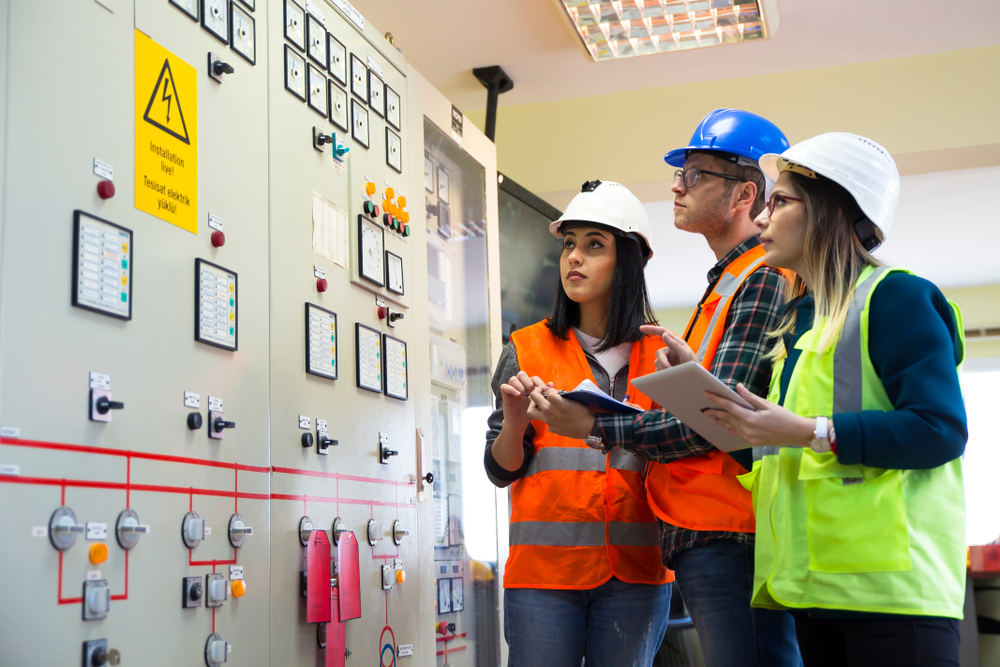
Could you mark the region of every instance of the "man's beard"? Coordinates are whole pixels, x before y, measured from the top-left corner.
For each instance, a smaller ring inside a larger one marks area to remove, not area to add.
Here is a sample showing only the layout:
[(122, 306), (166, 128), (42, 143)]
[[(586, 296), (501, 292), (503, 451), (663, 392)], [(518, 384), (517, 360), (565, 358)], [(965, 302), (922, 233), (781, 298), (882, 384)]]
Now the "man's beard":
[(682, 209), (679, 213), (675, 211), (675, 226), (684, 231), (706, 234), (718, 233), (724, 230), (731, 222), (734, 214), (730, 204), (731, 193), (724, 191), (722, 195), (698, 212), (693, 212), (689, 209)]

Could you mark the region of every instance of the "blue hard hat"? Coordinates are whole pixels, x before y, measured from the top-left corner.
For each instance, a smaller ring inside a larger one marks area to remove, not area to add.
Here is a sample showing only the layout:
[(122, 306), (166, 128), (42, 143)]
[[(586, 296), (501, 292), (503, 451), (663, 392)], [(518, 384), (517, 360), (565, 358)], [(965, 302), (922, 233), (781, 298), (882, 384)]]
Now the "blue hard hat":
[(714, 151), (727, 153), (750, 160), (755, 166), (761, 156), (767, 153), (782, 153), (790, 146), (788, 140), (778, 127), (761, 116), (746, 111), (735, 109), (717, 109), (708, 114), (697, 127), (688, 146), (670, 151), (664, 157), (666, 164), (682, 168), (689, 151)]

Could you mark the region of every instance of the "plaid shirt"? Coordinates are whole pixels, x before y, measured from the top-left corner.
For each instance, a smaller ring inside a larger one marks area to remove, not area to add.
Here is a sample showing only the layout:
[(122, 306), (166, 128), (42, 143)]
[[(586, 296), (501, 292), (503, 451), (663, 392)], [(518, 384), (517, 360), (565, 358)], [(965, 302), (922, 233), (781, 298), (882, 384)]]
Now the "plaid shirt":
[[(765, 397), (769, 388), (771, 367), (764, 357), (774, 344), (764, 336), (779, 325), (780, 310), (784, 302), (785, 281), (780, 271), (764, 266), (751, 274), (734, 297), (724, 325), (724, 332), (710, 370), (715, 376), (734, 389), (741, 382), (752, 392)], [(597, 415), (593, 434), (602, 437), (607, 446), (617, 446), (657, 462), (669, 462), (692, 455), (702, 455), (712, 450), (713, 446), (664, 410), (653, 410), (634, 415), (604, 413)], [(729, 539), (752, 544), (755, 534), (749, 533), (692, 530), (661, 522), (661, 544), (664, 564), (668, 566), (672, 558), (686, 549), (704, 546), (717, 539)], [(748, 250), (759, 245), (759, 238), (754, 236), (737, 246), (721, 259), (708, 273), (708, 285), (699, 307), (709, 295), (728, 265)]]

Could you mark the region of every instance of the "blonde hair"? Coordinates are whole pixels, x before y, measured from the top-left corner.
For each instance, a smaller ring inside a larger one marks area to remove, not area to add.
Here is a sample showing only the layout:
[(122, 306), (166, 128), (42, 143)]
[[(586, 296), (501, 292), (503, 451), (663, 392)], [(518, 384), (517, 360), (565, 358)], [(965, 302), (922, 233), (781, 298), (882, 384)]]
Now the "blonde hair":
[[(802, 267), (813, 282), (807, 286), (800, 275), (787, 282), (786, 302), (811, 291), (815, 305), (814, 323), (825, 317), (826, 323), (819, 344), (819, 351), (826, 352), (833, 346), (841, 331), (860, 275), (868, 266), (881, 266), (882, 262), (864, 248), (852, 224), (861, 214), (853, 197), (839, 185), (823, 177), (812, 179), (796, 173), (789, 173), (795, 190), (804, 200), (806, 229), (803, 252)], [(787, 355), (783, 337), (794, 330), (796, 322), (796, 311), (792, 308), (783, 318), (779, 327), (768, 335), (776, 339), (775, 346), (767, 356), (774, 363)]]

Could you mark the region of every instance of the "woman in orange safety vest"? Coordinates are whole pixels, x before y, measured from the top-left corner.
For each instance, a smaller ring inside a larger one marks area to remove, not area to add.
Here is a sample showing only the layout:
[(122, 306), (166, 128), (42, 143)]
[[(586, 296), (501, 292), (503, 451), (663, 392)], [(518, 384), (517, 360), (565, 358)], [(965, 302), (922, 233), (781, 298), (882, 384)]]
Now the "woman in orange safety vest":
[(673, 575), (661, 563), (659, 530), (645, 494), (646, 462), (619, 448), (606, 454), (582, 441), (554, 435), (543, 422), (530, 419), (528, 394), (536, 388), (575, 387), (587, 379), (612, 397), (649, 409), (652, 401), (631, 387), (632, 379), (654, 371), (655, 352), (664, 346), (661, 338), (642, 334), (639, 327), (653, 320), (643, 270), (651, 255), (649, 218), (639, 200), (619, 183), (591, 181), (584, 186), (549, 231), (563, 240), (559, 285), (551, 317), (515, 332), (502, 353), (492, 382), (497, 406), (489, 421), (484, 465), (492, 482), (511, 491), (510, 550), (504, 573), (504, 633), (510, 649), (509, 667), (579, 667), (584, 656), (587, 667), (650, 666), (666, 629)]

